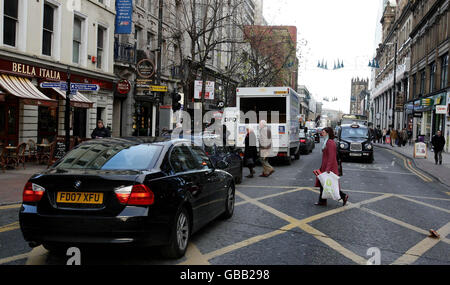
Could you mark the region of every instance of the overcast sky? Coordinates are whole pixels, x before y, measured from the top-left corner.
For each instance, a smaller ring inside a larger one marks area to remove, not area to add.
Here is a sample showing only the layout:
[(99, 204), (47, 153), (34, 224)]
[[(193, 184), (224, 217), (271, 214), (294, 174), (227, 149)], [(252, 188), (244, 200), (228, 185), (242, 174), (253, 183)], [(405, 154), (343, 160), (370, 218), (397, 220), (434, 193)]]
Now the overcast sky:
[[(299, 69), (299, 84), (306, 85), (308, 89), (318, 101), (323, 101), (323, 97), (337, 97), (339, 101), (332, 103), (323, 102), (325, 108), (339, 110), (349, 113), (351, 88), (351, 78), (356, 77), (370, 79), (372, 70), (368, 67), (369, 60), (373, 59), (376, 43), (375, 39), (377, 26), (379, 20), (380, 0), (286, 0), (264, 0), (264, 16), (270, 25), (292, 25), (297, 27), (298, 33), (298, 41), (307, 45), (300, 44), (304, 58)], [(329, 71), (317, 68), (318, 61), (323, 59), (328, 62)], [(333, 71), (334, 62), (338, 59), (343, 60), (345, 68)]]

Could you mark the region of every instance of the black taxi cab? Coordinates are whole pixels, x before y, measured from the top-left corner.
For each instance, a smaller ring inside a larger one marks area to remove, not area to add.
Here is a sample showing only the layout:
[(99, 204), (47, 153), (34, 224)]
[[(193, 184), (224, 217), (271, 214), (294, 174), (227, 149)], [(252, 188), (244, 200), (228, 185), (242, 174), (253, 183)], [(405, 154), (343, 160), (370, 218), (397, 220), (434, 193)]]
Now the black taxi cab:
[(352, 158), (360, 158), (372, 163), (374, 158), (373, 149), (373, 145), (371, 142), (370, 132), (368, 127), (362, 124), (352, 123), (354, 124), (344, 124), (339, 127), (337, 139), (338, 149), (339, 154), (340, 158), (344, 160)]

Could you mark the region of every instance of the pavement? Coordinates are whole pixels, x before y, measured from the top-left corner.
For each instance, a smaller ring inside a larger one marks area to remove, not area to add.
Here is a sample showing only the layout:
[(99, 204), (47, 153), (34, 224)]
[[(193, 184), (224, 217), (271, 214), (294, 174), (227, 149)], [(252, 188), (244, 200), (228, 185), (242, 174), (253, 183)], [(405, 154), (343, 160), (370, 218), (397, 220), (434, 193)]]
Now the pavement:
[(374, 145), (378, 147), (384, 148), (405, 156), (413, 162), (417, 168), (426, 173), (432, 176), (437, 180), (448, 187), (450, 187), (450, 154), (443, 152), (443, 158), (442, 165), (436, 165), (434, 158), (434, 152), (428, 149), (428, 156), (426, 159), (420, 158), (414, 158), (414, 145), (408, 145), (400, 147), (396, 146), (391, 146), (388, 144), (383, 144), (375, 143)]
[(24, 186), (26, 182), (33, 174), (41, 172), (43, 170), (47, 169), (47, 165), (39, 165), (36, 163), (32, 162), (30, 163), (26, 163), (25, 168), (21, 167), (14, 169), (7, 169), (4, 174), (1, 170), (0, 173), (0, 205), (6, 205), (11, 204), (18, 203), (22, 201), (22, 194)]

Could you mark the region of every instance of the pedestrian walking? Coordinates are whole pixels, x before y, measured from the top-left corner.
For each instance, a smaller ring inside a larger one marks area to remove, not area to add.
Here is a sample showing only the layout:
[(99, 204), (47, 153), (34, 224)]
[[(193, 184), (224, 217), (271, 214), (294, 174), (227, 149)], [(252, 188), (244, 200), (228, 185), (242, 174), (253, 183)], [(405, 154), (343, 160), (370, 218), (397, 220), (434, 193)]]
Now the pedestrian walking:
[(406, 146), (406, 144), (408, 141), (408, 133), (406, 129), (407, 128), (403, 128), (401, 135), (402, 137), (402, 143), (403, 141), (402, 145), (405, 146)]
[(398, 136), (397, 135), (397, 131), (394, 129), (392, 129), (390, 133), (390, 145), (393, 146), (397, 143)]
[(432, 141), (432, 143), (431, 141), (434, 150), (435, 156), (435, 163), (438, 164), (442, 165), (442, 154), (446, 141), (445, 143), (445, 139), (442, 135), (442, 132), (439, 130), (435, 136), (433, 136)]
[(97, 126), (93, 131), (91, 135), (92, 139), (104, 138), (108, 138), (112, 136), (111, 135), (109, 129), (104, 127), (103, 120), (98, 120), (97, 125)]
[[(320, 169), (321, 172), (328, 172), (328, 173), (332, 172), (337, 175), (342, 176), (342, 171), (339, 171), (339, 168), (337, 156), (337, 149), (335, 141), (334, 142), (335, 136), (333, 130), (329, 127), (322, 129), (322, 135), (324, 138), (324, 143), (322, 146), (322, 163)], [(327, 200), (322, 198), (323, 188), (318, 178), (316, 179), (315, 187), (320, 187), (320, 191), (319, 200), (315, 205), (320, 206), (327, 206)], [(345, 206), (348, 200), (349, 196), (340, 190), (340, 196), (343, 202), (343, 206)]]
[(247, 133), (245, 139), (244, 160), (245, 165), (249, 170), (250, 174), (245, 177), (249, 178), (253, 178), (255, 173), (254, 169), (258, 155), (257, 151), (256, 138), (256, 137), (252, 129), (247, 129)]
[(260, 154), (261, 162), (263, 166), (263, 173), (259, 176), (262, 177), (268, 177), (275, 172), (274, 168), (269, 164), (268, 160), (272, 155), (272, 136), (270, 128), (267, 126), (267, 122), (264, 120), (262, 120), (259, 125), (260, 129), (259, 130), (259, 134)]
[(384, 128), (382, 134), (382, 138), (383, 142), (381, 143), (386, 144), (386, 140), (387, 132), (386, 128)]

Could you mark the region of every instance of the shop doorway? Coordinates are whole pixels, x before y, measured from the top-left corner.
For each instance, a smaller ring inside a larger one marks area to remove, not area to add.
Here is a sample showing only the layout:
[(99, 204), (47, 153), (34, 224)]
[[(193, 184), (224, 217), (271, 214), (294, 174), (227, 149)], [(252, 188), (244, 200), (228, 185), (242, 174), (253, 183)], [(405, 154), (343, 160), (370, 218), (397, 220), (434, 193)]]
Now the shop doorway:
[(133, 136), (152, 136), (152, 131), (153, 131), (152, 127), (153, 113), (153, 105), (150, 103), (145, 102), (143, 103), (138, 104), (136, 110), (136, 122)]
[(43, 139), (47, 139), (48, 141), (52, 141), (56, 138), (57, 134), (58, 122), (58, 107), (50, 107), (38, 106), (38, 142), (41, 143)]
[(19, 107), (18, 102), (15, 100), (11, 102), (0, 102), (0, 143), (7, 145), (11, 144), (14, 146), (18, 144), (19, 122)]
[(72, 123), (73, 125), (73, 136), (76, 136), (82, 138), (86, 138), (87, 136), (87, 109), (83, 108), (74, 108), (73, 117), (74, 119)]

